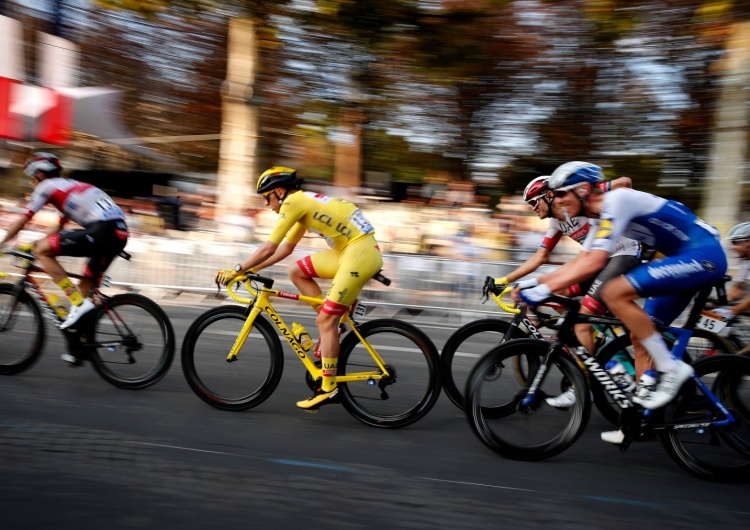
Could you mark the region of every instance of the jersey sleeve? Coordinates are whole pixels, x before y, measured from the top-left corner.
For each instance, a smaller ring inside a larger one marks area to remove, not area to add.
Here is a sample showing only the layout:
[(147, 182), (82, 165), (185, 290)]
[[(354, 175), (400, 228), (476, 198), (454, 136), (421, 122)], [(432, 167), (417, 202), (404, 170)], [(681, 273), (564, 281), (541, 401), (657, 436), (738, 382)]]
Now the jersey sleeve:
[(540, 247), (545, 249), (551, 252), (559, 242), (563, 234), (563, 233), (559, 228), (557, 224), (555, 219), (551, 219), (549, 225), (548, 230), (545, 235), (540, 245)]
[(53, 184), (48, 180), (44, 180), (37, 185), (32, 194), (27, 205), (27, 211), (25, 215), (29, 218), (33, 217), (40, 210), (48, 203), (54, 188)]
[(596, 229), (591, 231), (595, 234), (588, 250), (603, 250), (611, 254), (614, 250), (618, 239), (624, 232), (633, 216), (637, 212), (633, 212), (634, 205), (628, 199), (630, 198), (629, 189), (625, 188), (621, 188), (605, 194), (598, 226)]
[(304, 215), (304, 210), (298, 202), (296, 197), (287, 197), (279, 210), (279, 218), (276, 225), (269, 235), (269, 241), (279, 245), (282, 241), (292, 228), (300, 219)]
[(297, 222), (292, 227), (287, 233), (283, 241), (296, 245), (302, 238), (308, 229), (301, 223)]

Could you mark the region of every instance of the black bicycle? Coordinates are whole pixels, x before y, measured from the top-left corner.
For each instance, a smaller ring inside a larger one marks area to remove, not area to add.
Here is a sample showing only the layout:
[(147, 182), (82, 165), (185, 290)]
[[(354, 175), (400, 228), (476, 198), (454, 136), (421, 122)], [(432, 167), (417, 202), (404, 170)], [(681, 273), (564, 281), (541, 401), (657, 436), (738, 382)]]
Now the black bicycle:
[[(516, 307), (503, 301), (503, 296), (510, 292), (511, 288), (501, 289), (488, 275), (483, 286), (483, 296), (486, 302), (491, 296), (502, 311), (512, 315), (512, 319), (487, 318), (469, 322), (455, 331), (446, 342), (440, 354), (443, 387), (450, 400), (460, 409), (464, 409), (464, 389), (467, 379), (478, 359), (492, 347), (516, 338), (532, 338), (549, 341), (559, 329), (561, 307), (546, 306), (548, 311), (541, 307), (535, 311), (535, 323), (530, 319), (524, 306)], [(705, 328), (710, 326), (717, 328), (722, 325), (722, 318), (705, 310), (708, 296), (696, 296), (683, 327), (695, 330), (687, 347), (686, 357), (691, 361), (707, 355), (719, 353), (734, 353), (737, 347), (731, 340)], [(595, 356), (600, 365), (605, 365), (612, 359), (617, 359), (634, 372), (634, 358), (630, 335), (619, 320), (605, 317), (596, 320), (596, 345)], [(620, 411), (603, 390), (593, 384), (594, 403), (604, 418), (616, 425)], [(726, 278), (715, 285), (718, 299), (726, 298), (725, 284), (730, 278)], [(664, 338), (671, 344), (675, 338), (667, 334)], [(521, 377), (525, 380), (526, 375), (517, 367)], [(543, 336), (544, 330), (549, 330), (548, 339)]]
[[(619, 425), (626, 437), (620, 449), (624, 450), (634, 441), (660, 439), (670, 456), (690, 474), (704, 479), (724, 481), (741, 481), (750, 479), (750, 358), (741, 355), (719, 354), (698, 359), (692, 364), (696, 374), (686, 383), (672, 402), (656, 411), (645, 410), (632, 401), (632, 395), (620, 388), (598, 360), (577, 346), (572, 328), (579, 322), (596, 322), (603, 318), (579, 314), (579, 302), (554, 295), (548, 300), (566, 307), (557, 338), (549, 343), (533, 339), (517, 339), (499, 345), (482, 357), (469, 376), (465, 390), (467, 419), (472, 430), (486, 446), (507, 458), (532, 461), (549, 458), (566, 450), (580, 437), (590, 417), (592, 388), (601, 388), (620, 411)], [(682, 358), (694, 330), (669, 327), (661, 330), (677, 337), (671, 353)], [(546, 398), (571, 387), (575, 393), (575, 404), (566, 408), (556, 408), (546, 404)], [(516, 375), (518, 365), (524, 366), (529, 376), (522, 382)], [(709, 288), (701, 291), (701, 295), (711, 292)]]
[[(106, 381), (121, 388), (138, 389), (153, 385), (167, 373), (175, 354), (175, 336), (170, 320), (161, 307), (151, 300), (139, 294), (129, 293), (107, 296), (96, 287), (93, 300), (97, 307), (91, 313), (84, 315), (74, 329), (60, 330), (66, 340), (68, 349), (77, 359), (90, 361), (94, 368)], [(58, 329), (65, 319), (65, 310), (51, 303), (53, 295), (45, 292), (42, 287), (45, 271), (35, 263), (35, 256), (29, 253), (14, 250), (4, 253), (15, 258), (16, 264), (21, 270), (20, 279), (14, 283), (0, 283), (0, 375), (14, 375), (27, 370), (40, 358), (46, 338), (46, 331), (43, 315)], [(85, 276), (68, 272), (69, 277), (80, 280)], [(120, 257), (130, 259), (129, 253), (121, 252)]]

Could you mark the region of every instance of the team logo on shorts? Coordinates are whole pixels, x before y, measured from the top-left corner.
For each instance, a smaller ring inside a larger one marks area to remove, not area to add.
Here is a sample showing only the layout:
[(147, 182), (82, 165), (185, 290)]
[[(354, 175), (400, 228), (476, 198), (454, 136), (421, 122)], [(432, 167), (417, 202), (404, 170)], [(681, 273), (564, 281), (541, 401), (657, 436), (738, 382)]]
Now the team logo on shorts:
[(600, 224), (596, 234), (596, 238), (606, 238), (610, 236), (612, 232), (612, 225), (611, 220), (603, 219)]
[(716, 270), (716, 266), (714, 263), (707, 260), (702, 260), (702, 264), (706, 271), (710, 272), (714, 272)]

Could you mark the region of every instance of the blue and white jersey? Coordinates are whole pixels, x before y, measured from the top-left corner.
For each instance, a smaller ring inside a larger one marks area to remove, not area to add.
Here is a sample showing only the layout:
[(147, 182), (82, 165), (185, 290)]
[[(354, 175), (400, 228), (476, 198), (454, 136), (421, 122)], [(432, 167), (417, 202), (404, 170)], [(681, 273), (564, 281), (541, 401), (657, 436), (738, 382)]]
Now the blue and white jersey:
[(681, 203), (629, 188), (620, 188), (609, 192), (605, 195), (597, 230), (591, 230), (583, 245), (584, 250), (604, 250), (609, 253), (613, 251), (619, 237), (623, 236), (643, 242), (666, 256), (676, 255), (688, 249), (703, 246), (709, 241), (714, 244), (720, 241), (720, 233), (712, 226), (707, 224)]

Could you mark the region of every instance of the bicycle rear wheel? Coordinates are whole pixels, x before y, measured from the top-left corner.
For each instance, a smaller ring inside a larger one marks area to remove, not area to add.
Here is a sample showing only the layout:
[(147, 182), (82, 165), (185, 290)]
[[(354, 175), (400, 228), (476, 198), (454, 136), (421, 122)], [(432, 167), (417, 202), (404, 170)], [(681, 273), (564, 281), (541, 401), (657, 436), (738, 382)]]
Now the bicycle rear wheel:
[(692, 379), (685, 384), (674, 401), (667, 405), (664, 410), (666, 430), (661, 432), (661, 440), (670, 456), (691, 475), (707, 480), (729, 482), (745, 482), (750, 480), (750, 359), (743, 356), (733, 355), (718, 355), (700, 360), (693, 364), (696, 373), (736, 419), (736, 424), (724, 427), (718, 426), (699, 427), (701, 423), (724, 419), (723, 415), (698, 388)]
[[(342, 404), (351, 415), (368, 425), (387, 428), (399, 428), (412, 424), (426, 415), (436, 403), (441, 389), (440, 362), (437, 350), (430, 338), (422, 331), (411, 324), (395, 319), (377, 319), (358, 325), (359, 332), (384, 360), (390, 376), (386, 379), (339, 384), (339, 394)], [(338, 364), (338, 375), (345, 375), (360, 372), (380, 371), (378, 366), (354, 332), (350, 332), (342, 342)]]
[(262, 403), (273, 393), (281, 378), (284, 361), (282, 347), (275, 329), (269, 322), (259, 315), (254, 322), (253, 327), (234, 361), (228, 363), (227, 358), (248, 316), (246, 307), (238, 306), (221, 306), (209, 310), (195, 320), (187, 332), (182, 345), (181, 358), (183, 372), (190, 387), (199, 398), (213, 407), (224, 410), (237, 411), (249, 409)]
[(3, 344), (0, 348), (0, 374), (7, 375), (15, 375), (29, 368), (40, 358), (45, 338), (46, 332), (40, 308), (28, 292), (22, 291), (18, 297), (13, 313), (8, 315), (13, 303), (15, 284), (0, 284), (0, 340)]
[[(451, 402), (463, 411), (464, 405), (463, 391), (467, 377), (477, 360), (492, 346), (499, 344), (510, 327), (510, 321), (494, 318), (488, 318), (467, 323), (455, 331), (446, 342), (440, 354), (441, 367), (444, 390)], [(526, 337), (525, 333), (519, 331), (519, 336)]]
[[(735, 353), (735, 347), (733, 343), (724, 337), (712, 332), (702, 329), (694, 329), (686, 350), (684, 361), (691, 363), (702, 358), (711, 356), (721, 353)], [(629, 363), (631, 368), (635, 368), (634, 354), (630, 335), (626, 334), (618, 337), (604, 345), (596, 354), (596, 360), (601, 366), (605, 366), (608, 361), (616, 357), (624, 364)], [(592, 392), (594, 396), (594, 404), (604, 418), (614, 425), (618, 425), (621, 409), (601, 385), (592, 385)], [(669, 337), (665, 337), (670, 348), (673, 344)]]
[(175, 338), (173, 329), (169, 318), (160, 306), (148, 298), (139, 294), (127, 293), (108, 298), (98, 309), (94, 317), (93, 330), (89, 351), (89, 356), (95, 370), (108, 382), (118, 387), (128, 389), (140, 389), (150, 386), (162, 379), (169, 369), (173, 360), (175, 351)]
[[(527, 395), (529, 387), (517, 378), (514, 367), (520, 364), (529, 367), (529, 358), (538, 359), (528, 368), (533, 382), (549, 350), (549, 344), (535, 339), (517, 339), (497, 346), (481, 358), (470, 374), (465, 391), (466, 401), (465, 411), (471, 429), (486, 446), (506, 458), (531, 461), (546, 459), (558, 454), (570, 447), (582, 433), (589, 419), (591, 407), (587, 381), (574, 360), (559, 349), (551, 354), (551, 361), (531, 403), (525, 406), (522, 402)], [(575, 403), (571, 407), (558, 409), (547, 405), (545, 398), (558, 395), (567, 384), (571, 384), (575, 392)], [(488, 377), (491, 370), (493, 375)]]

